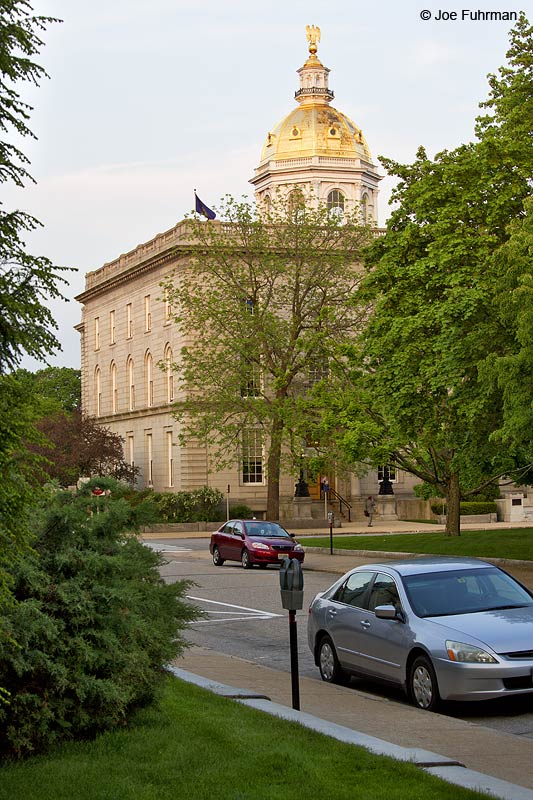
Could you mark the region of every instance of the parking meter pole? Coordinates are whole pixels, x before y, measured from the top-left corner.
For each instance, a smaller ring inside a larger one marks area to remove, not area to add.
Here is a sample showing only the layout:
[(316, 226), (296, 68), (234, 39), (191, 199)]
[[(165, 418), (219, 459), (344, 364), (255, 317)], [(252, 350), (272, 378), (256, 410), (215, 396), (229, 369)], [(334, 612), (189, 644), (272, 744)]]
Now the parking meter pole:
[(334, 516), (334, 512), (330, 511), (327, 516), (330, 532), (330, 555), (333, 555), (333, 532)]
[(297, 559), (285, 557), (280, 567), (280, 583), (282, 607), (289, 611), (289, 634), (292, 692), (292, 705), (295, 710), (300, 710), (297, 637), (296, 610), (303, 608), (303, 588), (304, 582), (302, 568)]
[(292, 699), (292, 707), (296, 710), (300, 710), (299, 679), (298, 653), (297, 644), (297, 635), (296, 610), (289, 610), (289, 627), (290, 649), (291, 671)]

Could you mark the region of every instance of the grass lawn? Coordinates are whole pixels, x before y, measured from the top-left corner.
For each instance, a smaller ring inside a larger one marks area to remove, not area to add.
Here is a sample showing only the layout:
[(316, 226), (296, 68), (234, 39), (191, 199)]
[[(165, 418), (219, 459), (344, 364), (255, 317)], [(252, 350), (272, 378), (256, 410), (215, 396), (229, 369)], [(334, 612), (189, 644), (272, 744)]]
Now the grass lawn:
[(300, 726), (245, 707), (169, 676), (158, 704), (137, 714), (130, 728), (100, 736), (94, 742), (70, 744), (54, 751), (52, 755), (35, 757), (19, 764), (8, 764), (0, 768), (0, 800), (197, 800), (296, 800), (321, 797), (351, 800), (374, 798), (426, 800), (458, 800), (487, 797), (483, 794), (453, 786), (423, 772), (414, 766), (372, 755), (363, 749), (345, 744)]
[[(333, 548), (338, 549), (385, 551), (497, 558), (504, 558), (524, 560), (533, 560), (533, 528), (520, 528), (516, 529), (481, 530), (477, 531), (468, 530), (462, 532), (460, 537), (448, 537), (439, 531), (413, 534), (373, 535), (374, 536), (358, 535), (343, 537), (333, 536)], [(329, 537), (305, 537), (305, 547), (330, 547)]]

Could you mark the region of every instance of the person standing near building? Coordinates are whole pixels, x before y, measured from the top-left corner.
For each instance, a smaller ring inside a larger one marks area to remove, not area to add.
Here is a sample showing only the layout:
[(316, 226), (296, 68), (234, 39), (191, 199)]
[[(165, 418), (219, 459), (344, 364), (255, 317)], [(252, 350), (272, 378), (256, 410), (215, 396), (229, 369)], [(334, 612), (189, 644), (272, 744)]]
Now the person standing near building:
[(365, 501), (365, 507), (364, 511), (365, 515), (368, 519), (368, 527), (372, 527), (373, 515), (375, 511), (375, 502), (372, 496), (370, 494)]

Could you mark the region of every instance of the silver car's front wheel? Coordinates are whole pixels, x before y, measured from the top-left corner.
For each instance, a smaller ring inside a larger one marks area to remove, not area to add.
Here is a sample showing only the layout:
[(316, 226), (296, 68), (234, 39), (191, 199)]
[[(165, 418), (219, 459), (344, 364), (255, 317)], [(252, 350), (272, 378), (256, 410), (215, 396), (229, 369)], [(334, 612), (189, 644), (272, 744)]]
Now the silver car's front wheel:
[(413, 663), (411, 667), (409, 684), (410, 696), (413, 704), (422, 709), (427, 710), (435, 710), (440, 700), (437, 681), (434, 669), (429, 659), (423, 656), (419, 656)]

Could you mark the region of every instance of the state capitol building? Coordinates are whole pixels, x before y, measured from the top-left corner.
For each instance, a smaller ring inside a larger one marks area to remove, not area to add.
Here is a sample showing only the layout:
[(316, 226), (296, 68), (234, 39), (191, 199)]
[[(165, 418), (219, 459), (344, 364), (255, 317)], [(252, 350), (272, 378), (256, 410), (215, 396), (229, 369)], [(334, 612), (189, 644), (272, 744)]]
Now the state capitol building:
[[(140, 468), (138, 488), (151, 487), (158, 491), (187, 491), (206, 485), (231, 493), (231, 501), (247, 503), (259, 517), (266, 509), (266, 485), (263, 468), (252, 473), (242, 468), (245, 460), (266, 461), (260, 445), (248, 442), (247, 447), (257, 448), (252, 454), (237, 448), (234, 468), (211, 472), (208, 449), (195, 443), (179, 444), (179, 424), (172, 414), (172, 404), (178, 399), (172, 366), (185, 342), (173, 322), (172, 310), (160, 287), (165, 278), (188, 264), (188, 222), (184, 221), (86, 275), (84, 291), (76, 298), (82, 305), (82, 321), (76, 328), (81, 336), (82, 411), (123, 438), (125, 459)], [(299, 85), (295, 93), (296, 106), (267, 133), (259, 162), (251, 179), (258, 207), (267, 209), (275, 196), (286, 197), (288, 204), (294, 191), (312, 203), (322, 203), (342, 214), (359, 208), (363, 221), (375, 225), (378, 217), (378, 186), (380, 178), (361, 128), (331, 104), (335, 95), (329, 87), (329, 71), (316, 56), (320, 29), (307, 26), (308, 58), (298, 71)], [(382, 471), (370, 470), (365, 477), (337, 476), (333, 467), (328, 477), (333, 490), (350, 504), (352, 517), (360, 517), (364, 496), (377, 493)], [(293, 503), (296, 475), (284, 474), (280, 483), (280, 517), (295, 517)], [(391, 471), (396, 501), (412, 496), (412, 477)], [(312, 515), (322, 519), (324, 512), (319, 480), (309, 487), (313, 502)], [(219, 225), (219, 221), (207, 221), (208, 225)]]

